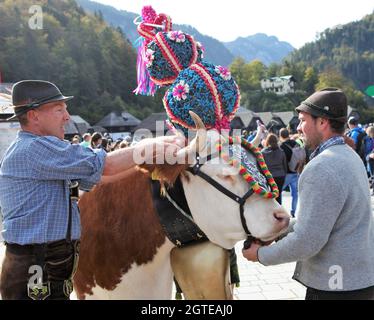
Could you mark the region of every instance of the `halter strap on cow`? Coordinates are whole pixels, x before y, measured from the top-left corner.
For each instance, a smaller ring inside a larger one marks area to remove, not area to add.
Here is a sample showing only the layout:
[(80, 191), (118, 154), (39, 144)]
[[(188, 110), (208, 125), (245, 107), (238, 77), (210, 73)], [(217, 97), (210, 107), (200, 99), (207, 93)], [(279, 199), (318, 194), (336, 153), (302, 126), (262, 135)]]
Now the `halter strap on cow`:
[(234, 166), (238, 165), (238, 160), (230, 158), (229, 154), (223, 152), (222, 145), (226, 143), (227, 144), (231, 145), (235, 143), (241, 144), (244, 149), (250, 152), (255, 156), (261, 171), (266, 178), (269, 185), (271, 189), (271, 191), (266, 190), (266, 188), (262, 187), (252, 176), (242, 164), (240, 164), (240, 173), (243, 177), (250, 185), (251, 189), (257, 194), (264, 198), (271, 199), (276, 199), (279, 195), (279, 190), (277, 185), (273, 177), (266, 164), (263, 156), (259, 148), (255, 147), (249, 142), (242, 138), (238, 136), (232, 137), (231, 136), (227, 138), (223, 137), (222, 139), (222, 143), (216, 143), (216, 149), (221, 153), (221, 157), (232, 165)]
[(161, 195), (161, 185), (159, 180), (151, 180), (152, 193), (153, 201), (160, 223), (163, 228), (168, 239), (178, 247), (183, 247), (193, 243), (207, 241), (208, 239), (202, 230), (197, 226), (192, 217), (184, 192), (180, 177), (178, 177), (173, 186), (167, 189), (165, 188)]
[[(245, 140), (238, 137), (230, 137), (226, 140), (223, 136), (221, 142), (217, 143), (216, 146), (217, 152), (206, 157), (206, 159), (202, 159), (198, 153), (196, 155), (196, 164), (186, 170), (193, 174), (200, 177), (221, 192), (239, 204), (240, 208), (240, 216), (242, 225), (247, 237), (244, 247), (248, 248), (253, 240), (255, 240), (248, 228), (244, 214), (244, 205), (248, 198), (255, 193), (267, 199), (273, 199), (279, 196), (279, 190), (265, 162), (261, 151)], [(220, 155), (226, 161), (231, 165), (235, 166), (238, 165), (238, 160), (231, 158), (228, 153), (223, 152), (222, 145), (226, 144), (233, 145), (234, 142), (239, 143), (246, 150), (254, 154), (261, 171), (266, 178), (269, 185), (272, 191), (268, 191), (257, 182), (242, 164), (240, 164), (240, 173), (247, 182), (249, 183), (250, 187), (249, 191), (242, 197), (236, 195), (203, 172), (201, 170), (202, 166), (207, 162)]]

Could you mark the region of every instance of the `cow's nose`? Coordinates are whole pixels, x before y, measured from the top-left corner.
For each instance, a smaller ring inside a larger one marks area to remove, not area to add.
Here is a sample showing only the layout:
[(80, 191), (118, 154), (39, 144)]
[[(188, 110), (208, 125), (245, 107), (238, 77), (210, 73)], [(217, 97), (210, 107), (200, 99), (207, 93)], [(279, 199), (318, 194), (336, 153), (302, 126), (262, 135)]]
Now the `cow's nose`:
[(282, 211), (277, 211), (273, 213), (274, 218), (278, 221), (278, 223), (282, 225), (282, 227), (284, 227), (288, 226), (290, 219), (289, 215), (286, 212)]

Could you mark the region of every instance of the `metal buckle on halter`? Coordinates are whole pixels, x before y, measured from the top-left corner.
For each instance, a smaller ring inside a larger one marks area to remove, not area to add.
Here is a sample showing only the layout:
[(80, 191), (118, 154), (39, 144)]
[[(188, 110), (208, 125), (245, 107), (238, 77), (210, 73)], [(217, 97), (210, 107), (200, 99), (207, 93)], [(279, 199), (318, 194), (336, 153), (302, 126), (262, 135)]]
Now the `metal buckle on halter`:
[(199, 154), (196, 154), (196, 164), (192, 167), (191, 167), (189, 171), (193, 171), (191, 172), (195, 175), (197, 175), (201, 168), (202, 164), (200, 164), (200, 158)]

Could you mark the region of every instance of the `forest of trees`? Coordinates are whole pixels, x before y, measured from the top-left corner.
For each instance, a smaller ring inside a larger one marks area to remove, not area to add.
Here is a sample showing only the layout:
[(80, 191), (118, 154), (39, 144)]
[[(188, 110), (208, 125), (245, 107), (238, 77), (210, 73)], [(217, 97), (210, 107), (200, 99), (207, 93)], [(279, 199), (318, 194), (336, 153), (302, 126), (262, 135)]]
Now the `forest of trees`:
[[(151, 113), (163, 111), (162, 98), (165, 89), (159, 90), (155, 97), (136, 96), (132, 93), (136, 86), (136, 51), (118, 27), (116, 30), (105, 23), (101, 14), (87, 15), (74, 0), (0, 0), (0, 71), (4, 82), (14, 82), (24, 79), (38, 79), (49, 80), (57, 84), (66, 95), (74, 95), (75, 99), (69, 104), (70, 113), (80, 115), (93, 125), (110, 112), (125, 110), (142, 119)], [(374, 13), (360, 21), (323, 32), (317, 41), (308, 44), (299, 50), (295, 51), (280, 64), (272, 64), (268, 67), (259, 61), (246, 62), (239, 58), (235, 59), (230, 68), (241, 89), (243, 106), (254, 111), (286, 111), (293, 110), (297, 104), (317, 89), (329, 86), (340, 87), (346, 91), (351, 106), (358, 109), (365, 120), (374, 122), (374, 111), (368, 107), (373, 104), (373, 99), (366, 97), (363, 93), (365, 87), (374, 83)], [(261, 91), (260, 82), (262, 78), (283, 75), (293, 75), (297, 81), (296, 93), (282, 97)], [(43, 28), (39, 30), (31, 29), (28, 24), (30, 19), (29, 8), (36, 3), (43, 3)]]
[(109, 27), (98, 13), (94, 16), (85, 14), (83, 10), (72, 0), (48, 0), (48, 5), (43, 6), (43, 30), (34, 30), (29, 28), (30, 6), (36, 3), (32, 0), (6, 0), (0, 2), (0, 70), (4, 82), (14, 82), (24, 79), (40, 79), (52, 81), (60, 87), (65, 95), (74, 95), (75, 99), (69, 103), (70, 114), (79, 114), (93, 125), (109, 112), (125, 110), (141, 118), (145, 117), (152, 112), (163, 110), (161, 99), (162, 91), (155, 97), (148, 97), (136, 96), (132, 92), (136, 87), (136, 52), (120, 31)]
[[(254, 61), (247, 63), (239, 57), (231, 64), (230, 69), (241, 89), (242, 97), (242, 105), (256, 112), (273, 111), (284, 111), (293, 110), (296, 105), (316, 90), (328, 87), (336, 87), (341, 88), (346, 92), (351, 106), (359, 111), (363, 121), (370, 122), (374, 121), (374, 105), (374, 99), (364, 95), (365, 89), (374, 83), (374, 14), (370, 14), (360, 21), (341, 26), (334, 29), (329, 29), (319, 35), (319, 37), (315, 42), (307, 44), (299, 50), (295, 50), (280, 64), (272, 64), (268, 67), (259, 61)], [(261, 79), (270, 77), (292, 75), (297, 80), (295, 93), (280, 97), (273, 93), (266, 93), (261, 90)]]

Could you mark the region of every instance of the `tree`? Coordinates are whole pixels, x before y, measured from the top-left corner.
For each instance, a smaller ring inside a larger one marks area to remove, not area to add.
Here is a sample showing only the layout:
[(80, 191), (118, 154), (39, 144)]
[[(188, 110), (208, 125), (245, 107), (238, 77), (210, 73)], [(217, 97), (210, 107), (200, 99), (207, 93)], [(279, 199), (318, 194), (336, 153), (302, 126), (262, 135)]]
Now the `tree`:
[(308, 67), (305, 71), (302, 84), (301, 89), (308, 93), (309, 95), (313, 93), (316, 85), (318, 81), (318, 74), (316, 70), (312, 67)]

